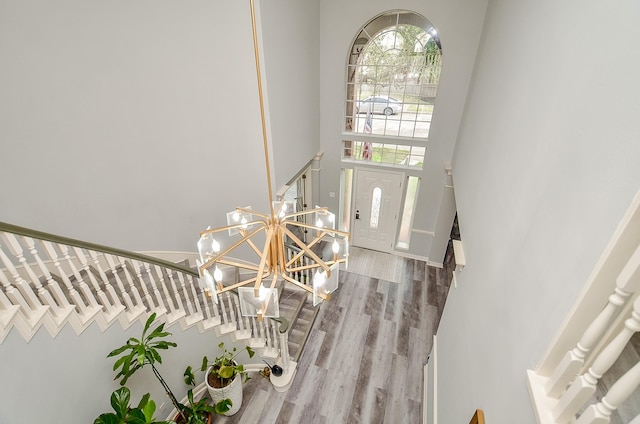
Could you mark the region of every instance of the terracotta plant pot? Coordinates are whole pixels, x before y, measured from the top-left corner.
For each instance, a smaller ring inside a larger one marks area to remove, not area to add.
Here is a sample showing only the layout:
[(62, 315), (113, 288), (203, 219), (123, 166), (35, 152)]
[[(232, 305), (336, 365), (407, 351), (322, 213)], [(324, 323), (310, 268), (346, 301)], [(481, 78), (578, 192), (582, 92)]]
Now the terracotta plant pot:
[(238, 373), (230, 384), (220, 388), (212, 387), (209, 381), (209, 377), (211, 372), (212, 366), (207, 371), (205, 380), (206, 382), (208, 391), (213, 403), (216, 403), (223, 399), (227, 398), (231, 399), (232, 405), (231, 409), (223, 414), (226, 416), (231, 416), (238, 412), (242, 404), (243, 399), (242, 384), (242, 376)]

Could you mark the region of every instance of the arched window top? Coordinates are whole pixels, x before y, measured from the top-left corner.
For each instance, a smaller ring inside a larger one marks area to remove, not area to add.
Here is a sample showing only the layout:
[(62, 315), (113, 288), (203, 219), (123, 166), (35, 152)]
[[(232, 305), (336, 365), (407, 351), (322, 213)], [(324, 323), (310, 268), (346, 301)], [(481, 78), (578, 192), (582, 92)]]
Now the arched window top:
[(349, 132), (387, 136), (419, 138), (427, 138), (431, 122), (431, 118), (440, 75), (442, 46), (436, 29), (429, 21), (420, 15), (407, 11), (391, 11), (380, 15), (369, 22), (360, 30), (353, 43), (349, 57), (347, 82), (345, 128)]
[(416, 27), (422, 29), (437, 45), (441, 50), (440, 42), (436, 28), (424, 17), (411, 11), (401, 11), (392, 11), (386, 12), (374, 18), (362, 28), (355, 40), (354, 44), (359, 45), (366, 45), (368, 41), (377, 36), (380, 32), (388, 30), (394, 27)]

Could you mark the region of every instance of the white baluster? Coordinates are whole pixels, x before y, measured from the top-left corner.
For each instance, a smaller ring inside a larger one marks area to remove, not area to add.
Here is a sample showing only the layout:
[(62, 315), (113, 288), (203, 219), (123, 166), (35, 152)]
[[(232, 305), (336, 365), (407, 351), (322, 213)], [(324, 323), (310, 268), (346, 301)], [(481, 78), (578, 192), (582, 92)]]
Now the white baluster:
[[(134, 271), (138, 282), (143, 293), (143, 296), (147, 304), (147, 306), (150, 312), (154, 311), (156, 308), (156, 304), (146, 284), (142, 275), (142, 266), (137, 262), (139, 261), (132, 260), (131, 263), (133, 270)], [(166, 312), (163, 308), (162, 313)], [(150, 281), (152, 279), (149, 277)]]
[(198, 290), (195, 289), (198, 287), (198, 278), (187, 274), (180, 274), (180, 278), (184, 280), (185, 287), (189, 287), (191, 291), (191, 298), (193, 299), (192, 303), (196, 313), (202, 313), (202, 307), (200, 304), (200, 299), (198, 299)]
[[(32, 305), (25, 299), (21, 292), (11, 285), (2, 268), (0, 268), (0, 282), (3, 287), (7, 297), (11, 302), (14, 305), (20, 306), (22, 310), (26, 313), (32, 309)], [(1, 248), (0, 250), (0, 256), (4, 255), (3, 254)]]
[(48, 286), (51, 290), (58, 304), (59, 305), (64, 307), (66, 306), (70, 306), (70, 304), (56, 280), (54, 280), (51, 273), (40, 257), (35, 246), (35, 240), (29, 237), (25, 237), (24, 240), (25, 240), (31, 254), (35, 259), (37, 264), (45, 278)]
[(101, 288), (96, 279), (88, 264), (86, 257), (81, 249), (77, 247), (72, 247), (72, 248), (76, 254), (76, 258), (80, 261), (81, 269), (85, 272), (89, 279), (95, 291), (96, 295), (100, 301), (102, 305), (106, 308), (107, 312), (112, 313), (112, 305), (109, 300), (107, 296)]
[(223, 302), (220, 296), (221, 295), (215, 295), (218, 296), (218, 302), (216, 303), (213, 298), (213, 296), (207, 296), (206, 299), (208, 300), (208, 304), (210, 304), (213, 312), (212, 314), (213, 318), (218, 320), (218, 321), (222, 323), (223, 321), (222, 311), (221, 307), (223, 306)]
[[(185, 311), (180, 293), (177, 288), (175, 281), (174, 274), (173, 270), (167, 269), (166, 273), (169, 279), (170, 286), (173, 293), (173, 295), (176, 305), (177, 310), (181, 311)], [(186, 294), (185, 292), (185, 297), (187, 297)]]
[(236, 321), (234, 308), (232, 296), (231, 296), (228, 291), (226, 294), (228, 305), (229, 319), (229, 323), (233, 323)]
[(640, 384), (640, 362), (639, 362), (622, 376), (618, 380), (599, 403), (592, 405), (581, 415), (576, 424), (609, 424), (612, 412), (616, 410), (620, 404), (626, 400)]
[(254, 339), (258, 339), (260, 338), (260, 334), (259, 327), (256, 323), (256, 319), (253, 315), (251, 318), (253, 334), (253, 336)]
[[(12, 328), (14, 316), (18, 313), (21, 307), (18, 305), (14, 305), (10, 300), (5, 294), (3, 290), (0, 290), (0, 344), (4, 339), (4, 338)], [(4, 283), (0, 283), (3, 287), (4, 287)]]
[(74, 260), (71, 256), (69, 246), (64, 245), (60, 244), (59, 246), (64, 259), (70, 268), (72, 273), (74, 277), (78, 283), (79, 290), (88, 302), (90, 306), (101, 306), (96, 298), (94, 293), (85, 281), (80, 272), (76, 266)]
[(632, 293), (634, 293), (640, 289), (640, 246), (638, 246), (629, 260), (620, 273), (616, 280), (616, 287), (614, 292), (608, 299), (608, 303), (593, 322), (589, 326), (576, 346), (566, 354), (550, 376), (545, 387), (547, 396), (557, 398), (574, 379), (582, 368), (587, 354), (603, 336), (613, 318)]
[[(57, 317), (61, 312), (57, 304), (52, 297), (51, 293), (48, 292), (41, 283), (39, 277), (34, 272), (24, 256), (24, 252), (20, 244), (14, 234), (10, 233), (5, 233), (5, 238), (8, 243), (7, 246), (11, 252), (18, 260), (36, 289), (38, 297), (43, 305), (47, 305), (52, 307), (51, 311)], [(22, 285), (30, 285), (27, 281), (22, 279), (22, 277), (18, 275), (17, 270), (13, 268), (14, 273), (13, 278), (17, 281), (21, 280), (23, 281)], [(33, 292), (30, 289), (29, 292)]]
[[(117, 261), (120, 267), (124, 274), (129, 287), (129, 290), (132, 295), (136, 305), (140, 305), (146, 307), (143, 301), (138, 288), (135, 282), (136, 278), (140, 283), (141, 288), (143, 291), (143, 295), (148, 302), (149, 308), (153, 308), (153, 304), (145, 289), (146, 289), (145, 285), (136, 273), (133, 264), (127, 262), (125, 258), (121, 257), (117, 257)], [(134, 273), (132, 276), (132, 272)]]
[[(185, 280), (185, 275), (179, 272), (178, 277), (189, 313), (189, 315), (193, 315), (201, 312), (199, 303), (196, 296), (195, 287), (193, 281), (189, 284), (191, 291), (191, 295), (190, 297), (188, 286)], [(191, 299), (193, 298), (195, 302), (195, 306)], [(191, 277), (187, 275), (187, 278)]]
[[(35, 295), (27, 283), (22, 291), (12, 285), (2, 269), (0, 267), (0, 281), (8, 299), (15, 305), (19, 306), (18, 313), (19, 320), (14, 321), (16, 327), (22, 336), (28, 343), (41, 326), (49, 307), (40, 305)], [(9, 272), (13, 271), (13, 265), (0, 246), (0, 258), (7, 268)], [(12, 320), (16, 311), (10, 313)], [(21, 281), (16, 281), (16, 284), (21, 285)], [(28, 293), (27, 298), (23, 293)]]
[(564, 395), (561, 397), (553, 411), (554, 418), (560, 423), (568, 422), (596, 391), (596, 384), (603, 374), (607, 372), (620, 355), (634, 333), (640, 331), (640, 297), (638, 297), (633, 305), (632, 317), (626, 320), (623, 328), (607, 346), (602, 351), (597, 357), (588, 371), (588, 372), (577, 378)]
[[(110, 254), (105, 254), (104, 256), (115, 280), (117, 288), (120, 292), (125, 306), (125, 313), (119, 316), (120, 322), (123, 328), (127, 328), (137, 319), (143, 320), (147, 318), (146, 316), (147, 309), (141, 299), (138, 291), (133, 282), (133, 279), (124, 259)], [(120, 270), (124, 275), (124, 279), (126, 280), (128, 288), (126, 287), (124, 282), (120, 275)]]
[[(158, 278), (159, 285), (164, 295), (165, 304), (168, 305), (168, 309), (172, 315), (177, 309), (173, 298), (169, 292), (167, 288), (163, 272), (161, 268), (156, 265), (153, 265), (153, 269)], [(148, 271), (151, 275), (151, 264), (145, 264)]]
[(250, 317), (246, 316), (243, 316), (242, 318), (244, 322), (245, 327), (247, 330), (248, 335), (249, 333), (249, 337), (251, 337), (250, 333), (252, 332), (251, 324), (251, 320)]
[(129, 311), (133, 311), (135, 308), (135, 304), (134, 304), (119, 275), (117, 267), (114, 260), (110, 254), (106, 254), (105, 258), (113, 276), (119, 291), (126, 306)]
[(237, 329), (243, 332), (245, 328), (243, 319), (240, 308), (239, 299), (234, 297), (235, 298), (236, 312), (236, 316), (238, 317), (237, 322)]
[(107, 295), (111, 298), (111, 304), (116, 305), (121, 305), (121, 302), (109, 280), (100, 263), (98, 256), (96, 252), (92, 250), (88, 250), (89, 255), (93, 261), (94, 265), (98, 272), (102, 281), (103, 281)]
[(230, 319), (224, 302), (224, 298), (223, 296), (219, 296), (220, 314), (222, 319), (222, 323), (225, 324), (230, 323)]
[[(221, 321), (218, 311), (219, 305), (214, 302), (212, 297), (207, 296), (206, 291), (199, 287), (199, 291), (202, 301), (203, 306), (204, 304), (204, 310), (207, 321), (216, 320)], [(198, 284), (198, 280), (194, 279), (192, 282), (195, 290), (195, 285)]]
[(72, 284), (67, 274), (67, 270), (64, 270), (59, 260), (58, 254), (52, 243), (47, 241), (43, 241), (43, 245), (50, 259), (53, 263), (67, 290), (72, 301), (79, 310), (81, 314), (86, 314), (88, 311), (88, 307), (80, 294)]
[[(305, 285), (309, 285), (313, 278), (313, 274), (310, 268), (305, 270), (305, 273), (303, 277), (303, 282)], [(308, 266), (312, 264), (312, 262), (308, 257), (304, 256), (303, 255), (305, 266)]]
[(19, 274), (17, 270), (14, 265), (2, 249), (2, 246), (0, 246), (0, 258), (4, 264), (7, 270), (13, 279), (19, 292), (23, 295), (22, 296), (30, 306), (30, 307), (26, 309), (33, 309), (41, 305), (40, 301), (35, 294), (30, 286), (27, 281), (22, 278)]
[(272, 347), (271, 344), (271, 334), (269, 322), (266, 322), (265, 324), (264, 319), (262, 322), (265, 327), (265, 347), (270, 348), (268, 347)]
[(151, 268), (148, 263), (140, 262), (144, 268), (150, 284), (152, 289), (153, 294), (159, 308), (160, 308), (165, 312), (167, 311), (166, 306), (163, 301), (162, 296), (159, 290), (154, 277), (151, 272)]

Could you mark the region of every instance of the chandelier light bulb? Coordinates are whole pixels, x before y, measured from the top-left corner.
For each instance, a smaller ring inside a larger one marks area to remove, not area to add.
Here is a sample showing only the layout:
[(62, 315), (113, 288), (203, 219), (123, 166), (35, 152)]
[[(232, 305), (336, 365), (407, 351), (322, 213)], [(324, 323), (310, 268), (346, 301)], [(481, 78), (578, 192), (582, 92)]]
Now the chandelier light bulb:
[(222, 271), (216, 266), (213, 274), (214, 280), (217, 282), (221, 282), (223, 275)]
[(316, 227), (323, 227), (323, 223), (321, 219), (318, 219), (316, 223)]
[(238, 212), (237, 211), (233, 213), (232, 218), (235, 222), (238, 222), (240, 218), (240, 216)]
[(326, 272), (324, 271), (321, 272), (317, 271), (313, 277), (314, 283), (315, 286), (318, 287), (323, 286), (326, 281)]
[(241, 228), (243, 229), (247, 229), (248, 226), (246, 225), (247, 223), (247, 221), (245, 217), (242, 217), (241, 224), (242, 224)]
[(218, 253), (219, 253), (220, 249), (220, 245), (218, 241), (214, 238), (213, 240), (212, 238), (212, 244), (211, 242), (213, 252)]
[(338, 242), (335, 238), (332, 244), (332, 250), (334, 254), (337, 254), (339, 251), (340, 247)]

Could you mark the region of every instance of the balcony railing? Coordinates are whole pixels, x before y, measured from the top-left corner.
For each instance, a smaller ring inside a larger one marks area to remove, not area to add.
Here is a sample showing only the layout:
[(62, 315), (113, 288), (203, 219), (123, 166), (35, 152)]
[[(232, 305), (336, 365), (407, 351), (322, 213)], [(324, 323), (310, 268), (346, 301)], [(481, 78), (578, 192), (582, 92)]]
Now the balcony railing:
[(616, 411), (628, 398), (639, 394), (636, 390), (640, 383), (640, 361), (623, 370), (622, 374), (605, 393), (598, 393), (598, 383), (612, 367), (620, 358), (633, 335), (640, 330), (640, 197), (638, 197), (626, 215), (587, 284), (586, 289), (540, 366), (528, 372), (529, 386), (534, 408), (539, 423), (548, 424), (599, 424), (618, 422), (640, 424), (640, 415), (619, 419)]

